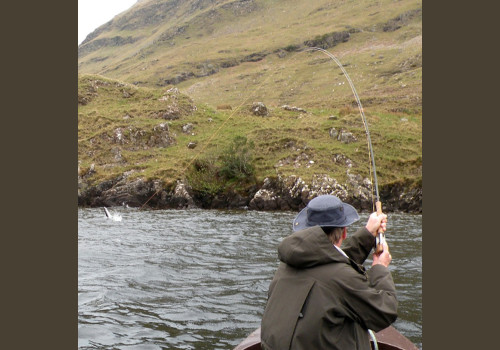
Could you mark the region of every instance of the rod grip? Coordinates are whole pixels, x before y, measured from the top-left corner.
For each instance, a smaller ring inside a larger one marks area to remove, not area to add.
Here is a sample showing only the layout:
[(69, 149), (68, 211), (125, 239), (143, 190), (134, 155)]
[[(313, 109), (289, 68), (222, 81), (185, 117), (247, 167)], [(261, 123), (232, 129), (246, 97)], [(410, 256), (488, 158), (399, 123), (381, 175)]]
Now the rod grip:
[[(385, 241), (385, 233), (383, 233), (381, 229), (377, 234), (376, 239), (375, 254), (379, 254), (383, 252), (383, 244)], [(383, 214), (382, 213), (382, 205), (380, 201), (375, 202), (377, 215)]]

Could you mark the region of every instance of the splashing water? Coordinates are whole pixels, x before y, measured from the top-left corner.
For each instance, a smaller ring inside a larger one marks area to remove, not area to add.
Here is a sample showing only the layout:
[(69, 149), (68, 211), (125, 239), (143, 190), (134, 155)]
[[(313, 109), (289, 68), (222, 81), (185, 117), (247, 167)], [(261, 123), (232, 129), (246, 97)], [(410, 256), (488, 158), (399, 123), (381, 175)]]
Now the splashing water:
[(106, 217), (113, 221), (122, 221), (122, 216), (119, 214), (114, 214), (110, 213), (108, 209), (105, 206), (104, 208), (104, 212), (105, 210)]

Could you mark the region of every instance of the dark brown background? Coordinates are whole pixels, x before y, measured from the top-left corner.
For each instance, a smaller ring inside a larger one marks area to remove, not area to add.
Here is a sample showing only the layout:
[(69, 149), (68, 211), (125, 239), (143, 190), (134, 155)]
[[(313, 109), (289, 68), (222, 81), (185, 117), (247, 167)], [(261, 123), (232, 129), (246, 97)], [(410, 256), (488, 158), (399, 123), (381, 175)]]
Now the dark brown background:
[(0, 25), (2, 53), (0, 54), (2, 71), (1, 78), (1, 172), (1, 259), (2, 263), (1, 296), (1, 310), (2, 328), (0, 341), (2, 349), (78, 349), (77, 233), (77, 1), (24, 1), (3, 3)]
[(423, 42), (423, 112), (423, 189), (423, 342), (426, 350), (439, 349), (490, 349), (498, 347), (500, 331), (498, 319), (500, 293), (495, 286), (499, 275), (497, 267), (500, 230), (498, 226), (498, 172), (493, 170), (497, 168), (499, 144), (497, 101), (498, 97), (498, 58), (493, 53), (496, 40), (496, 12), (477, 1), (469, 3), (424, 1)]

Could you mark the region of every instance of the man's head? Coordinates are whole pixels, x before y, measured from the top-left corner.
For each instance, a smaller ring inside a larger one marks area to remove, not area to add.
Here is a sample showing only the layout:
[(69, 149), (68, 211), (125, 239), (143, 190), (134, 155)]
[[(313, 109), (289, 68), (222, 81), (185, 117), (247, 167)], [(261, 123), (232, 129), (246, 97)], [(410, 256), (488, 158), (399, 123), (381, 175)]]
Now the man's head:
[(293, 222), (293, 230), (296, 231), (318, 225), (322, 227), (346, 227), (359, 220), (359, 216), (354, 208), (350, 205), (342, 202), (338, 197), (331, 195), (321, 195), (311, 200), (308, 204), (296, 217)]
[(331, 242), (336, 245), (340, 243), (346, 238), (347, 234), (347, 232), (346, 227), (340, 227), (322, 226), (322, 228), (325, 233), (328, 237)]

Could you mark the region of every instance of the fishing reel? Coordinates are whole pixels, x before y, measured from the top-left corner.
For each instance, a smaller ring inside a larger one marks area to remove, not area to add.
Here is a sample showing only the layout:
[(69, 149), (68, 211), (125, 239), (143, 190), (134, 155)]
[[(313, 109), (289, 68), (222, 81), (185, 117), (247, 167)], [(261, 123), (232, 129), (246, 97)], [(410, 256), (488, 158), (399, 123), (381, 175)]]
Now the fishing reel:
[[(380, 254), (384, 251), (383, 244), (386, 243), (385, 238), (385, 233), (380, 230), (377, 234), (376, 238), (375, 253), (376, 254)], [(380, 201), (376, 201), (376, 209), (377, 215), (383, 214), (382, 213), (382, 206)]]
[(379, 232), (376, 237), (376, 243), (375, 250), (375, 254), (381, 254), (384, 250), (383, 245), (385, 242), (385, 233)]

